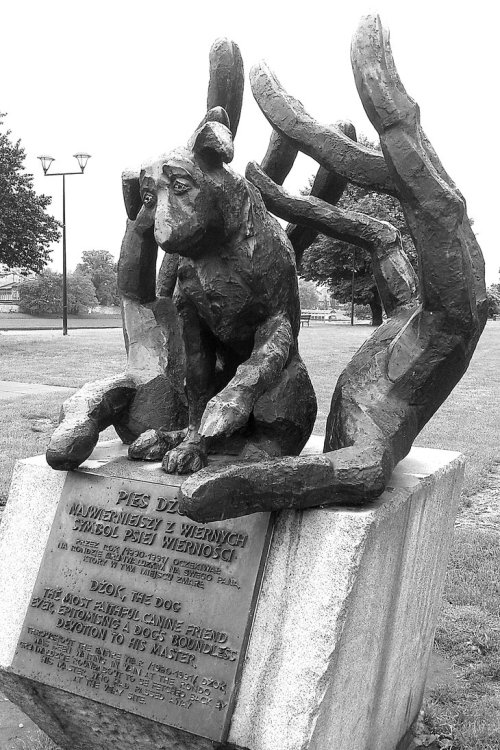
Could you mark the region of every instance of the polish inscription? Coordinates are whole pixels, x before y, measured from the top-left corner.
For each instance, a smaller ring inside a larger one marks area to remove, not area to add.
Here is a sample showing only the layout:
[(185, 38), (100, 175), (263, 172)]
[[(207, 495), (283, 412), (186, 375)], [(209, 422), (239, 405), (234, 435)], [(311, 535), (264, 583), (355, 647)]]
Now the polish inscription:
[(197, 524), (179, 513), (176, 486), (72, 472), (68, 475), (14, 660), (13, 670), (25, 676), (217, 741), (225, 741), (252, 616), (270, 536), (270, 514), (260, 514), (207, 525)]

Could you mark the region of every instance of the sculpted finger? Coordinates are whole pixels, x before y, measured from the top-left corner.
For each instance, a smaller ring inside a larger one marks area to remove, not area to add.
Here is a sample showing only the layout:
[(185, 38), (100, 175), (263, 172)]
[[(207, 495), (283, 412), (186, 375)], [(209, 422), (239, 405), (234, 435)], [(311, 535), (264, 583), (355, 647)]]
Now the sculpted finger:
[(222, 466), (215, 466), (203, 469), (186, 480), (182, 485), (179, 497), (180, 510), (196, 521), (205, 523), (246, 515), (257, 512), (280, 510), (296, 507), (304, 508), (330, 502), (335, 481), (334, 471), (331, 461), (323, 455), (317, 456), (291, 457), (259, 462), (248, 462)]
[(101, 431), (111, 425), (126, 409), (136, 391), (135, 381), (129, 376), (123, 375), (87, 384), (64, 403), (61, 410), (61, 422), (53, 434), (46, 452), (46, 460), (51, 467), (57, 470), (73, 470), (88, 458), (96, 444)]
[(207, 461), (206, 454), (202, 448), (194, 444), (185, 444), (178, 447), (167, 452), (163, 460), (162, 467), (166, 473), (174, 474), (188, 474), (198, 471), (206, 465)]
[(189, 474), (200, 471), (207, 463), (206, 455), (201, 451), (196, 448), (189, 451), (181, 453), (178, 459), (177, 466), (177, 474)]
[(252, 489), (251, 482), (247, 480), (241, 471), (242, 467), (228, 466), (219, 468), (213, 467), (203, 469), (187, 479), (182, 485), (179, 492), (179, 508), (180, 512), (201, 523), (205, 523), (222, 520), (228, 517), (236, 517), (254, 512), (260, 508), (249, 508), (252, 496)]
[(177, 451), (174, 449), (167, 452), (164, 457), (162, 463), (162, 467), (165, 472), (172, 474), (176, 473), (177, 467)]
[(267, 177), (255, 162), (251, 162), (247, 165), (246, 176), (260, 191), (267, 208), (282, 219), (294, 222), (312, 230), (361, 247), (371, 252), (379, 248), (386, 248), (396, 242), (398, 231), (388, 223), (357, 212), (340, 209), (314, 196), (295, 196), (290, 194)]
[[(122, 243), (118, 268), (117, 282), (120, 293), (125, 298), (138, 301), (144, 304), (154, 301), (156, 297), (156, 264), (158, 248), (154, 236), (152, 221), (154, 217), (153, 212), (141, 208), (137, 221), (128, 220)], [(144, 220), (146, 225), (144, 230)]]
[(74, 470), (90, 456), (98, 440), (99, 430), (95, 421), (89, 418), (76, 419), (66, 419), (58, 426), (52, 436), (46, 452), (47, 463), (55, 470)]
[(129, 446), (128, 453), (128, 458), (134, 460), (161, 461), (167, 450), (167, 445), (161, 439), (157, 431), (153, 429), (144, 432)]
[(281, 134), (275, 130), (272, 131), (267, 151), (261, 164), (262, 169), (272, 180), (278, 184), (282, 184), (292, 168), (299, 150)]
[(351, 59), (354, 76), (358, 92), (366, 112), (377, 132), (381, 133), (395, 125), (407, 121), (414, 127), (419, 115), (417, 104), (406, 92), (397, 72), (391, 50), (388, 31), (384, 29), (378, 16), (369, 15), (362, 18), (352, 41), (351, 50)]
[(166, 452), (174, 448), (181, 443), (186, 434), (186, 430), (174, 431), (167, 431), (151, 429), (144, 432), (129, 446), (128, 453), (129, 458), (135, 460), (160, 461), (165, 456)]
[(230, 402), (215, 396), (208, 404), (205, 410), (200, 427), (200, 434), (206, 437), (228, 436), (247, 423), (250, 412), (241, 404), (236, 402)]
[(274, 74), (265, 63), (262, 62), (252, 68), (250, 75), (252, 92), (261, 110), (274, 129), (287, 138), (291, 144), (314, 159), (327, 169), (359, 185), (391, 194), (395, 194), (395, 187), (389, 175), (383, 156), (378, 152), (355, 142), (339, 126), (324, 125), (314, 120), (301, 103), (285, 91)]
[(210, 67), (210, 77), (207, 98), (207, 109), (209, 110), (215, 107), (223, 107), (229, 116), (231, 133), (235, 136), (238, 127), (241, 111), (244, 87), (244, 71), (241, 53), (237, 44), (231, 40), (223, 38), (215, 41), (210, 51), (209, 61)]

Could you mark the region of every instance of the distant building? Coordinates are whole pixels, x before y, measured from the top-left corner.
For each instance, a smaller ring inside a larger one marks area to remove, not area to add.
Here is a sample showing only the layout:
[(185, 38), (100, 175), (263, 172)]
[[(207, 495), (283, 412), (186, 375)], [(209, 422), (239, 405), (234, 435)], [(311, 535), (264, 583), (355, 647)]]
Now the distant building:
[(19, 303), (19, 285), (23, 277), (16, 271), (1, 269), (0, 267), (0, 313), (7, 312), (17, 312)]

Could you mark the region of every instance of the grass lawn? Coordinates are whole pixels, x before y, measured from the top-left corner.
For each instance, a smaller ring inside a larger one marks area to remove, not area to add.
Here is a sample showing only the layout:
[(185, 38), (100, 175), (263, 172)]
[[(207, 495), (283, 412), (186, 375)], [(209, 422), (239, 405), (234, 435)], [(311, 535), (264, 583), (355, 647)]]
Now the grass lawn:
[(5, 500), (7, 494), (14, 465), (17, 458), (22, 458), (43, 453), (47, 446), (48, 438), (56, 423), (61, 403), (61, 394), (46, 394), (8, 401), (0, 401), (0, 411), (2, 419), (2, 428), (0, 432), (0, 500)]
[(59, 331), (49, 331), (0, 333), (0, 380), (6, 380), (67, 386), (76, 388), (91, 380), (109, 376), (122, 370), (126, 361), (122, 330), (119, 329), (87, 330), (70, 331), (66, 337)]
[[(456, 683), (441, 685), (433, 691), (426, 705), (426, 720), (429, 731), (437, 735), (435, 749), (448, 747), (457, 750), (500, 750), (500, 576), (499, 533), (461, 529), (457, 532), (446, 584), (443, 610), (436, 637), (436, 648), (452, 661), (457, 677)], [(500, 419), (500, 322), (489, 322), (468, 371), (448, 400), (417, 439), (419, 445), (460, 451), (468, 458), (464, 493), (465, 503), (473, 502), (473, 495), (483, 486), (490, 467), (500, 460), (499, 425)], [(79, 329), (65, 338), (58, 332), (0, 334), (0, 379), (77, 387), (88, 381), (118, 372), (123, 368), (125, 357), (121, 330), (84, 331)], [(317, 394), (319, 407), (315, 433), (324, 431), (331, 396), (339, 373), (372, 330), (369, 326), (315, 323), (300, 330), (300, 346)], [(58, 415), (61, 398), (57, 393), (0, 403), (3, 425), (0, 435), (0, 496), (6, 494), (15, 459), (43, 452)]]
[(445, 585), (443, 608), (436, 631), (435, 648), (452, 662), (456, 680), (438, 685), (433, 689), (424, 706), (426, 723), (429, 733), (451, 738), (455, 750), (499, 750), (500, 744), (500, 532), (492, 531), (458, 529), (456, 533)]

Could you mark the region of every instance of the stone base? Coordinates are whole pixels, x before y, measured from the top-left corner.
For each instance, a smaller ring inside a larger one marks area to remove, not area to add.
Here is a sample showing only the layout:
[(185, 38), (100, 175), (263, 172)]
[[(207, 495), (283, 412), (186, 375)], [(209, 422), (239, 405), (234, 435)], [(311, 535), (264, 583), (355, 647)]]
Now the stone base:
[[(281, 513), (277, 519), (228, 737), (230, 744), (253, 750), (396, 750), (420, 709), (463, 474), (463, 459), (456, 453), (416, 448), (397, 466), (387, 490), (377, 502), (364, 509), (328, 509)], [(15, 580), (21, 589), (34, 574), (29, 566), (38, 531), (53, 518), (64, 476), (31, 459), (17, 463), (10, 497), (0, 529), (0, 684), (3, 691), (63, 748), (77, 750), (138, 750), (205, 749), (215, 745), (211, 741), (12, 673), (12, 634), (24, 617), (6, 597)]]

